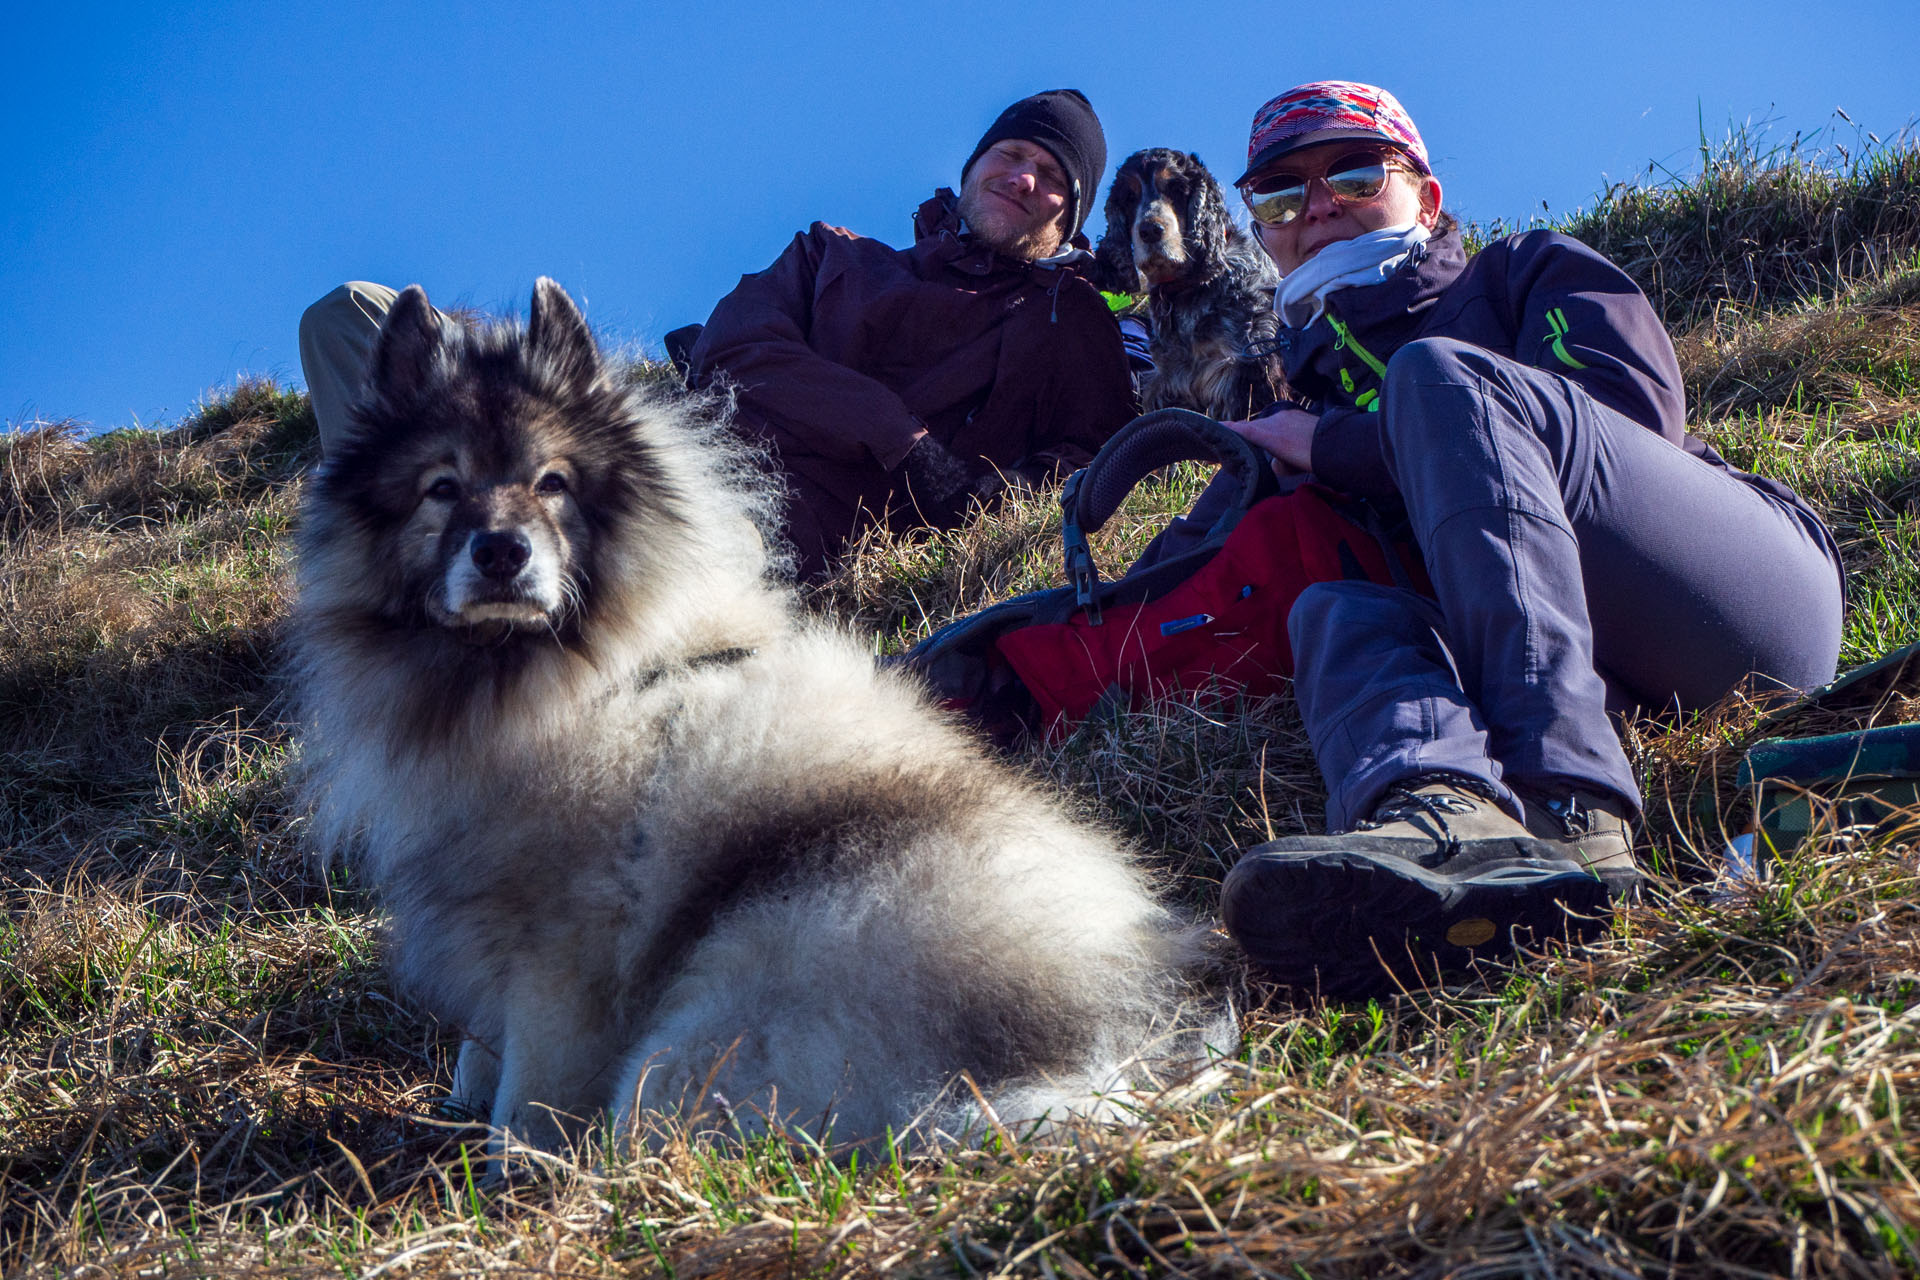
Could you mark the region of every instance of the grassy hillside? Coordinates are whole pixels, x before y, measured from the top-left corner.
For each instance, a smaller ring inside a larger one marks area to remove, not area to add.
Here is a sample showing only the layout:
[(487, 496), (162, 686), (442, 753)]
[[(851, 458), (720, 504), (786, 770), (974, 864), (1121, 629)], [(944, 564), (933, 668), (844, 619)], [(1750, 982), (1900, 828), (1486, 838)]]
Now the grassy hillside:
[[(1920, 1193), (1913, 1136), (1920, 1102), (1920, 922), (1912, 842), (1833, 831), (1791, 854), (1764, 885), (1707, 879), (1744, 803), (1730, 777), (1759, 713), (1740, 699), (1689, 721), (1627, 727), (1652, 812), (1641, 852), (1666, 885), (1595, 946), (1367, 1005), (1293, 1005), (1251, 986), (1246, 1048), (1211, 1097), (1166, 1099), (1136, 1124), (919, 1159), (837, 1164), (801, 1145), (672, 1143), (659, 1156), (595, 1161), (501, 1191), (475, 1185), (471, 1155), (482, 1134), (436, 1116), (456, 1044), (385, 978), (376, 909), (350, 875), (313, 866), (281, 787), (289, 740), (274, 677), (291, 527), (315, 443), (304, 396), (251, 383), (169, 430), (97, 435), (46, 425), (0, 440), (0, 1275), (329, 1274), (995, 1275), (1881, 1275), (1920, 1272)], [(1697, 429), (1741, 465), (1792, 481), (1831, 517), (1849, 557), (1848, 662), (1920, 636), (1920, 289), (1915, 224), (1871, 212), (1920, 207), (1920, 158), (1909, 146), (1838, 164), (1786, 154), (1664, 188), (1618, 191), (1573, 223), (1641, 274), (1676, 328)], [(1322, 795), (1289, 700), (1168, 703), (1028, 755), (1026, 765), (1140, 840), (1180, 897), (1205, 905), (1239, 847), (1316, 824)], [(813, 598), (898, 648), (954, 613), (1055, 578), (1049, 499), (1042, 495), (940, 538), (877, 539)], [(1185, 472), (1137, 498), (1104, 537), (1103, 563), (1119, 565), (1199, 484)], [(1778, 245), (1808, 217), (1789, 201), (1810, 191), (1861, 216), (1819, 221), (1832, 258)], [(1798, 718), (1801, 730), (1920, 717), (1920, 690), (1899, 690), (1871, 711)]]

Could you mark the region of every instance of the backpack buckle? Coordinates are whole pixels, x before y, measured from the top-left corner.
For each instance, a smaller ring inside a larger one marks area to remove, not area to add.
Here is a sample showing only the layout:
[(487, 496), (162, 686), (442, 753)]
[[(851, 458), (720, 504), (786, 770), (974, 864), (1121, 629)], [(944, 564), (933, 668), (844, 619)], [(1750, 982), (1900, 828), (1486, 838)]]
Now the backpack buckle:
[(1065, 570), (1074, 589), (1076, 606), (1085, 610), (1089, 625), (1101, 625), (1101, 612), (1097, 597), (1099, 578), (1086, 537), (1076, 522), (1069, 516), (1063, 520), (1062, 532)]

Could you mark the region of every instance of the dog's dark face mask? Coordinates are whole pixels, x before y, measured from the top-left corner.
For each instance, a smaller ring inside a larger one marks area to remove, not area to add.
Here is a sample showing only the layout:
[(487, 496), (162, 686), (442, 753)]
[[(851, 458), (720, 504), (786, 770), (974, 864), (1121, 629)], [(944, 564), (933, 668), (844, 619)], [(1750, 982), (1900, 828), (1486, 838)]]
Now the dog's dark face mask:
[(1095, 251), (1094, 280), (1100, 288), (1135, 294), (1169, 285), (1191, 286), (1203, 283), (1221, 271), (1231, 223), (1222, 192), (1197, 156), (1166, 148), (1152, 148), (1131, 155), (1116, 172), (1105, 207), (1107, 226)]
[(383, 576), (382, 609), (391, 618), (460, 631), (488, 642), (521, 633), (541, 639), (575, 640), (593, 606), (608, 522), (646, 502), (658, 479), (649, 468), (650, 454), (606, 374), (585, 319), (558, 285), (544, 279), (536, 286), (529, 329), (467, 333), (440, 318), (417, 285), (403, 292), (386, 318), (371, 360), (367, 398), (357, 411), (355, 431), (317, 480), (334, 510), (348, 512), (370, 547), (369, 571)]

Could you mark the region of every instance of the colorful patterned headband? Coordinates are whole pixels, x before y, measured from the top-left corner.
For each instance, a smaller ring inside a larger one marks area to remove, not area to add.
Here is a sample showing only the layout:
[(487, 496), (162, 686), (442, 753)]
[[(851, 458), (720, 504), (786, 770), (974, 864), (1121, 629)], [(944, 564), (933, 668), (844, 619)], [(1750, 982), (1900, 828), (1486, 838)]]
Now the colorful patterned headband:
[(1381, 88), (1355, 82), (1323, 81), (1300, 85), (1268, 101), (1255, 113), (1250, 134), (1248, 171), (1235, 181), (1242, 182), (1264, 167), (1301, 146), (1342, 139), (1378, 138), (1402, 150), (1422, 174), (1432, 176), (1426, 148), (1409, 115), (1393, 95)]

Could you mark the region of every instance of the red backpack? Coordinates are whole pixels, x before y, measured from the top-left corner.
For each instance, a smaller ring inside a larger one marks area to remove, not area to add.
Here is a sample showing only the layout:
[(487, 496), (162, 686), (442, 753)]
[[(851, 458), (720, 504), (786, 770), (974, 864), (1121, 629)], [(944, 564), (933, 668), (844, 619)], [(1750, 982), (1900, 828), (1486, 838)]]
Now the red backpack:
[[(1016, 597), (941, 627), (904, 656), (905, 663), (923, 673), (937, 693), (1004, 743), (1035, 732), (1061, 736), (1102, 705), (1125, 705), (1146, 697), (1222, 683), (1259, 696), (1284, 689), (1294, 667), (1286, 619), (1299, 594), (1312, 582), (1359, 579), (1433, 593), (1417, 551), (1407, 536), (1392, 537), (1369, 505), (1307, 481), (1282, 490), (1262, 452), (1236, 433), (1197, 413), (1169, 408), (1142, 416), (1117, 432), (1085, 468), (1071, 476), (1062, 492), (1064, 561), (1071, 585)], [(1099, 578), (1085, 535), (1100, 528), (1141, 480), (1162, 466), (1185, 460), (1217, 462), (1235, 498), (1196, 545), (1109, 581)]]

